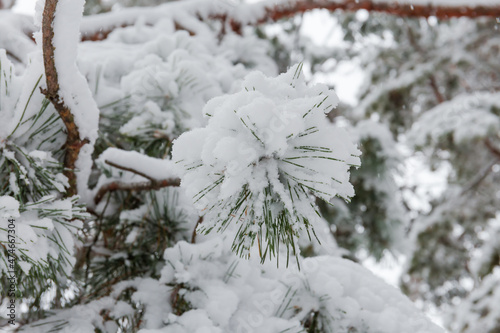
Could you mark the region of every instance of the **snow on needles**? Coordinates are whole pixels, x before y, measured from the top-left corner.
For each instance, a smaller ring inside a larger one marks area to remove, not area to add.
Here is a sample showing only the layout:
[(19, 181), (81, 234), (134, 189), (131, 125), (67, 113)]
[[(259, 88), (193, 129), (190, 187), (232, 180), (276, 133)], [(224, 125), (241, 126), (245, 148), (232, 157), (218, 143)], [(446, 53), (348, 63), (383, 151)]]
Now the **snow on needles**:
[(258, 72), (251, 73), (243, 80), (241, 90), (234, 94), (213, 98), (204, 109), (205, 115), (209, 118), (208, 125), (183, 134), (174, 142), (173, 159), (181, 168), (181, 185), (192, 198), (196, 207), (206, 215), (198, 230), (207, 233), (214, 229), (222, 231), (232, 224), (240, 224), (233, 245), (233, 250), (243, 256), (247, 255), (257, 236), (261, 258), (277, 256), (280, 243), (284, 243), (287, 250), (297, 254), (296, 238), (300, 230), (309, 231), (319, 217), (312, 194), (327, 201), (336, 196), (347, 200), (355, 194), (349, 180), (349, 170), (352, 165), (359, 165), (358, 151), (347, 132), (330, 124), (325, 114), (338, 104), (338, 97), (324, 85), (307, 86), (301, 75), (301, 65), (296, 65), (287, 72), (275, 78), (269, 78)]

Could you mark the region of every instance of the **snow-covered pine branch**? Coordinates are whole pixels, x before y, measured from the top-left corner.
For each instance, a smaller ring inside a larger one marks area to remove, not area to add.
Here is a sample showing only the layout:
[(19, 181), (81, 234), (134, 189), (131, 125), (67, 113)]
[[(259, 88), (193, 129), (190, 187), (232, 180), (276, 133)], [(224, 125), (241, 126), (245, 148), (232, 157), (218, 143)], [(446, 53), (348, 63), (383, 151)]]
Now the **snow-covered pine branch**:
[(315, 203), (316, 197), (328, 201), (336, 196), (347, 200), (355, 194), (349, 180), (349, 169), (359, 164), (359, 152), (346, 131), (330, 124), (325, 114), (338, 104), (338, 97), (324, 85), (307, 86), (303, 78), (301, 65), (295, 65), (287, 72), (275, 78), (268, 78), (257, 72), (248, 75), (241, 84), (240, 90), (236, 93), (212, 99), (203, 110), (208, 120), (207, 126), (184, 133), (174, 142), (173, 159), (182, 169), (181, 184), (205, 218), (199, 229), (203, 233), (228, 229), (236, 231), (232, 249), (242, 256), (248, 256), (251, 248), (257, 239), (261, 259), (279, 256), (280, 244), (284, 245), (287, 255), (298, 255), (297, 238), (299, 231), (304, 230), (313, 238), (315, 226), (321, 218)]

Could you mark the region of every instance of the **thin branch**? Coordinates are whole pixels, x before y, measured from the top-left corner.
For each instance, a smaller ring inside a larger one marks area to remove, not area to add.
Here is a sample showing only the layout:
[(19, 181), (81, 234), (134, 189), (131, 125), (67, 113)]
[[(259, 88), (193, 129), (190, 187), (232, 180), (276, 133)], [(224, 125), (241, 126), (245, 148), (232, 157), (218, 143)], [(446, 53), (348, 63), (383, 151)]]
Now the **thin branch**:
[(8, 4), (5, 4), (5, 1), (6, 0), (0, 0), (0, 10), (3, 9), (7, 9), (12, 8), (15, 4), (15, 0), (9, 1), (6, 2)]
[[(439, 90), (439, 88), (435, 77), (432, 73), (430, 74), (429, 75), (429, 80), (430, 86), (435, 96), (438, 103), (439, 104), (444, 103), (445, 99)], [(407, 30), (408, 36), (410, 43), (416, 51), (417, 50), (422, 56), (426, 56), (426, 52), (420, 45), (417, 41), (414, 33), (412, 28), (408, 25)]]
[(99, 204), (103, 198), (107, 193), (116, 191), (120, 190), (129, 191), (138, 191), (157, 190), (161, 188), (168, 187), (176, 187), (180, 186), (180, 179), (166, 179), (162, 180), (147, 182), (143, 182), (127, 183), (118, 181), (107, 184), (101, 187), (98, 191), (94, 199), (95, 204)]
[(430, 74), (429, 76), (430, 86), (435, 96), (438, 103), (440, 104), (444, 102), (445, 100), (445, 99), (439, 90), (435, 77), (433, 74)]
[(498, 163), (500, 156), (498, 156), (498, 157), (489, 162), (484, 168), (477, 173), (477, 175), (466, 184), (465, 184), (463, 189), (460, 194), (460, 195), (464, 195), (466, 193), (479, 186), (483, 181), (491, 172), (494, 165)]
[(489, 151), (493, 154), (495, 158), (482, 169), (478, 173), (469, 183), (465, 185), (461, 193), (462, 195), (480, 185), (483, 180), (492, 172), (493, 166), (497, 164), (500, 160), (500, 149), (494, 146), (490, 139), (491, 138), (485, 138), (484, 142)]
[(261, 19), (256, 23), (262, 23), (270, 20), (275, 21), (314, 9), (327, 9), (331, 11), (339, 10), (350, 11), (356, 11), (363, 9), (372, 12), (380, 12), (394, 15), (402, 17), (423, 17), (427, 18), (433, 16), (439, 19), (448, 19), (454, 17), (467, 17), (471, 18), (480, 17), (496, 17), (500, 15), (500, 6), (467, 6), (461, 5), (451, 6), (437, 6), (430, 4), (406, 4), (393, 1), (387, 1), (383, 2), (379, 1), (375, 2), (371, 0), (349, 0), (339, 1), (317, 0), (299, 0), (290, 4), (278, 5), (273, 8), (268, 9)]
[(191, 239), (191, 243), (196, 243), (196, 241), (197, 231), (196, 231), (198, 226), (203, 222), (203, 216), (200, 216), (193, 230)]
[(134, 169), (122, 166), (108, 160), (105, 160), (105, 163), (113, 167), (139, 175), (145, 178), (150, 180), (151, 182), (155, 182), (158, 180), (146, 174)]
[(500, 159), (500, 148), (495, 147), (489, 138), (486, 138), (485, 140), (485, 144), (489, 151), (499, 159)]
[[(362, 9), (372, 12), (379, 12), (404, 17), (429, 17), (433, 16), (439, 19), (447, 19), (455, 17), (467, 17), (471, 18), (482, 17), (500, 17), (500, 6), (467, 6), (459, 5), (437, 6), (430, 4), (424, 4), (416, 5), (399, 3), (394, 1), (352, 0), (335, 1), (325, 0), (298, 0), (274, 6), (270, 5), (261, 10), (262, 4), (248, 4), (236, 9), (223, 9), (218, 12), (213, 12), (209, 17), (226, 23), (235, 33), (241, 33), (243, 25), (256, 25), (273, 22), (315, 9), (325, 9), (331, 11), (341, 10), (351, 12)], [(117, 28), (133, 25), (140, 16), (147, 17), (144, 11), (134, 13), (131, 8), (127, 15), (108, 13), (95, 15), (89, 20), (88, 29), (84, 28), (82, 32), (82, 40), (91, 40), (96, 41), (106, 39), (110, 32)], [(166, 4), (159, 8), (150, 9), (154, 14), (150, 20), (145, 23), (154, 24), (159, 16), (157, 11), (167, 8), (169, 12), (177, 8)], [(260, 16), (253, 18), (248, 22), (244, 22), (234, 17), (241, 17), (238, 13), (243, 12), (261, 12)], [(95, 22), (102, 22), (104, 28), (95, 31)], [(196, 9), (189, 8), (186, 4), (184, 9), (196, 13)], [(177, 6), (178, 2), (174, 2), (172, 6)], [(112, 26), (105, 23), (113, 22)]]
[(42, 92), (53, 105), (59, 114), (66, 128), (67, 136), (65, 146), (64, 169), (64, 175), (68, 178), (69, 186), (66, 196), (70, 197), (77, 194), (75, 167), (82, 146), (90, 142), (87, 140), (81, 140), (78, 127), (75, 123), (70, 109), (59, 96), (59, 88), (58, 76), (54, 56), (54, 52), (55, 48), (53, 44), (54, 33), (53, 24), (58, 0), (46, 0), (43, 13), (42, 26), (42, 38), (43, 55), (47, 89), (41, 89)]

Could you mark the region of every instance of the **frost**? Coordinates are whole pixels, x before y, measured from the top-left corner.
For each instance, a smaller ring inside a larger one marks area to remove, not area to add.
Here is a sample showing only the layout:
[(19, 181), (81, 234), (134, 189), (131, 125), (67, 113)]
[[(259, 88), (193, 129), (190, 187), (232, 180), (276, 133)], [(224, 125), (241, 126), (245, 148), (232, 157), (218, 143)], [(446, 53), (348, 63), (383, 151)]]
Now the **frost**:
[(153, 158), (134, 151), (127, 151), (114, 148), (109, 148), (102, 153), (96, 163), (100, 163), (104, 168), (106, 164), (113, 166), (114, 165), (119, 166), (126, 170), (126, 169), (133, 170), (132, 172), (142, 175), (146, 178), (151, 179), (159, 180), (176, 177), (175, 166), (169, 159), (163, 159)]
[(349, 180), (350, 166), (359, 164), (359, 153), (347, 132), (330, 124), (325, 116), (338, 102), (337, 96), (325, 86), (317, 85), (309, 88), (301, 77), (301, 68), (298, 64), (277, 78), (268, 78), (258, 72), (251, 73), (243, 80), (241, 90), (235, 94), (214, 98), (203, 110), (209, 120), (207, 126), (184, 134), (174, 142), (173, 160), (183, 168), (181, 185), (192, 198), (196, 207), (206, 215), (199, 231), (224, 230), (231, 224), (241, 224), (232, 247), (240, 254), (247, 255), (250, 248), (258, 236), (262, 258), (275, 256), (281, 241), (296, 254), (296, 237), (300, 229), (308, 230), (312, 222), (319, 217), (311, 193), (327, 201), (336, 196), (347, 200), (355, 194)]

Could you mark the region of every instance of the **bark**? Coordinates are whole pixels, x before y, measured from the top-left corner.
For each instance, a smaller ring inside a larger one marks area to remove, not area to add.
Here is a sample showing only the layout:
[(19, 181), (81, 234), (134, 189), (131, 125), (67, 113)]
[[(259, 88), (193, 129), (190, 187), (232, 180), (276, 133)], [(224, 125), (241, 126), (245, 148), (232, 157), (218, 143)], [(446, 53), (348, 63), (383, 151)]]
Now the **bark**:
[(180, 179), (165, 179), (163, 180), (147, 182), (127, 183), (118, 181), (107, 184), (101, 187), (97, 193), (94, 199), (95, 204), (99, 204), (107, 193), (108, 193), (120, 190), (129, 191), (138, 191), (157, 190), (161, 188), (172, 186), (176, 187), (180, 186)]
[(65, 145), (64, 168), (64, 175), (68, 178), (69, 186), (66, 196), (70, 197), (77, 194), (75, 166), (77, 160), (82, 146), (88, 143), (88, 140), (81, 140), (78, 128), (74, 121), (74, 119), (70, 109), (59, 96), (59, 86), (57, 70), (54, 58), (54, 54), (55, 48), (53, 44), (54, 32), (53, 23), (58, 0), (46, 0), (43, 13), (42, 26), (42, 40), (43, 56), (46, 79), (47, 88), (41, 91), (53, 105), (59, 114), (66, 128), (66, 132), (67, 136)]

